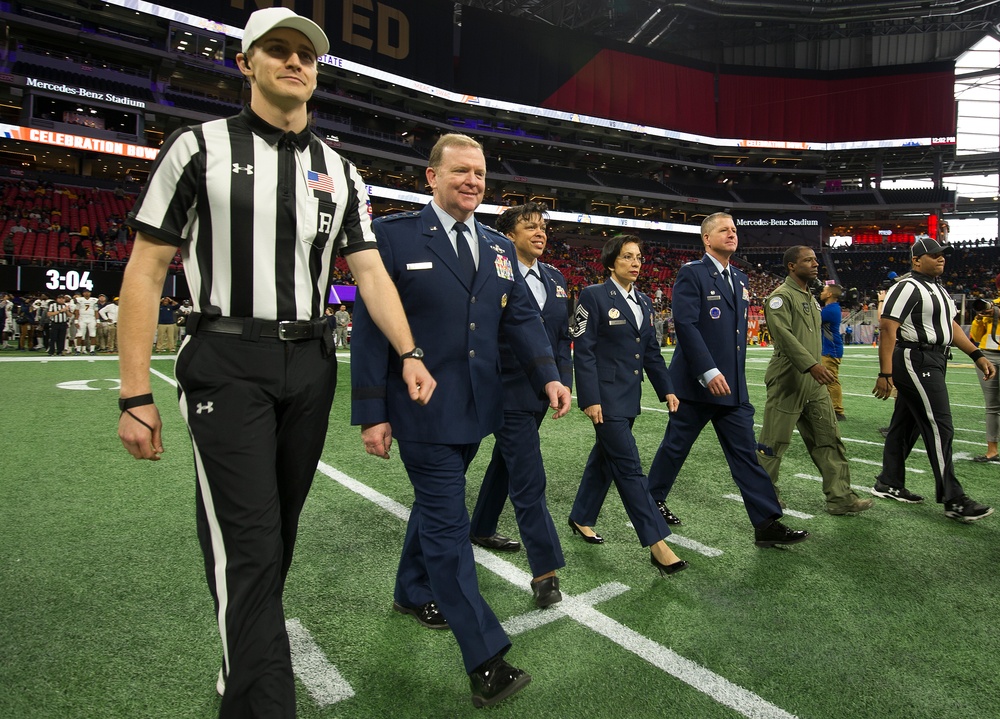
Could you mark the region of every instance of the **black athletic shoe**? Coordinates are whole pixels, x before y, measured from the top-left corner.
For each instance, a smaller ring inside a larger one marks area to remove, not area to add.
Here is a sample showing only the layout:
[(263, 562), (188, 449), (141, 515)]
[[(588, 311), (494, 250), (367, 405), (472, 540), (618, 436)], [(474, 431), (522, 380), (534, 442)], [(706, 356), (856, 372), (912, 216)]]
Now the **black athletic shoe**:
[(950, 518), (967, 523), (973, 522), (988, 516), (994, 512), (993, 508), (978, 503), (964, 495), (954, 500), (945, 503), (945, 515)]
[(892, 487), (876, 480), (872, 492), (875, 496), (892, 499), (906, 503), (920, 503), (925, 499), (921, 496), (911, 492), (904, 487), (900, 488)]

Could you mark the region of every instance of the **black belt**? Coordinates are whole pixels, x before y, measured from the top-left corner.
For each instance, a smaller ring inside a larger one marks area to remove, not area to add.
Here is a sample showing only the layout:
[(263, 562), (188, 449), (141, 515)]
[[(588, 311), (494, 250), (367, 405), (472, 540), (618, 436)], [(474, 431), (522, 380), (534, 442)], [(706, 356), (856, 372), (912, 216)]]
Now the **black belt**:
[(245, 318), (224, 316), (211, 318), (199, 313), (190, 313), (185, 326), (189, 335), (214, 334), (237, 336), (248, 341), (258, 341), (262, 339), (274, 339), (282, 341), (298, 341), (322, 338), (328, 326), (325, 319), (288, 321), (263, 320), (251, 317)]
[(935, 352), (947, 356), (950, 354), (950, 346), (938, 345), (906, 341), (897, 341), (896, 346), (905, 349), (916, 349), (922, 351)]

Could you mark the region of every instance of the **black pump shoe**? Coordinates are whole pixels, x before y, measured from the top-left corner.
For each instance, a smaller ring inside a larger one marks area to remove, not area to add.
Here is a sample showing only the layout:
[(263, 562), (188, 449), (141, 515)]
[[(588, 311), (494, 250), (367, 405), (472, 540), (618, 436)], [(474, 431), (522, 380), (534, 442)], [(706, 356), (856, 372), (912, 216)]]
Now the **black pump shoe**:
[(570, 517), (569, 521), (569, 525), (573, 531), (574, 534), (580, 534), (583, 539), (588, 543), (595, 544), (604, 544), (604, 538), (597, 534), (590, 536), (583, 533), (575, 522)]
[(684, 560), (680, 560), (671, 564), (661, 564), (651, 552), (650, 557), (651, 564), (659, 570), (661, 576), (670, 575), (683, 570), (689, 566), (688, 562)]

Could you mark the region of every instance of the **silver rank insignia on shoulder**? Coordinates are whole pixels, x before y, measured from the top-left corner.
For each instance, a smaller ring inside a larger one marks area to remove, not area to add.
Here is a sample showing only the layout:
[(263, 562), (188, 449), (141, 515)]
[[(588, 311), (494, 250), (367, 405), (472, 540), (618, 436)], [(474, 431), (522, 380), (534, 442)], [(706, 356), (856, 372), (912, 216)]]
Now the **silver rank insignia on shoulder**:
[(504, 248), (498, 245), (499, 244), (495, 244), (489, 247), (495, 252), (502, 254), (506, 253), (505, 252)]
[(608, 311), (608, 315), (610, 319), (617, 319), (620, 315), (620, 311), (616, 308), (612, 308)]
[(505, 308), (507, 304), (508, 300), (508, 294), (504, 293), (501, 298), (501, 308)]

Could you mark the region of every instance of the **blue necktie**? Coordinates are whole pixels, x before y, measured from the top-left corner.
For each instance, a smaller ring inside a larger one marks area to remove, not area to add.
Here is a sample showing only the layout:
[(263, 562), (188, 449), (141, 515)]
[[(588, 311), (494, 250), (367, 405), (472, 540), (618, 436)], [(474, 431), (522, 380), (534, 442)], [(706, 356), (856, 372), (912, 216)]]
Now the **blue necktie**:
[(722, 271), (722, 275), (725, 280), (725, 283), (729, 291), (731, 297), (735, 299), (735, 291), (731, 282), (729, 269), (728, 267)]
[(467, 230), (467, 226), (460, 222), (455, 224), (457, 251), (461, 273), (467, 284), (471, 287), (476, 271), (475, 263), (470, 246), (465, 234)]

